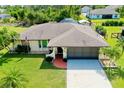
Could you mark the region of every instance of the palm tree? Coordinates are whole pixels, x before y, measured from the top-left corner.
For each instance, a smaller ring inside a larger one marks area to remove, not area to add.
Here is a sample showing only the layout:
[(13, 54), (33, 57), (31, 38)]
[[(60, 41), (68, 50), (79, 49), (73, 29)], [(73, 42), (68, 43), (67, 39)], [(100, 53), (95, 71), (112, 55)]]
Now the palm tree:
[(0, 83), (0, 87), (5, 88), (19, 88), (26, 87), (24, 86), (27, 81), (22, 73), (18, 70), (12, 70), (8, 73), (6, 73), (6, 76), (2, 78)]
[(119, 38), (117, 42), (117, 46), (121, 47), (122, 49), (122, 55), (124, 52), (124, 38)]
[(120, 56), (120, 49), (116, 47), (111, 47), (107, 48), (103, 48), (102, 51), (102, 52), (109, 57), (111, 61), (116, 61)]

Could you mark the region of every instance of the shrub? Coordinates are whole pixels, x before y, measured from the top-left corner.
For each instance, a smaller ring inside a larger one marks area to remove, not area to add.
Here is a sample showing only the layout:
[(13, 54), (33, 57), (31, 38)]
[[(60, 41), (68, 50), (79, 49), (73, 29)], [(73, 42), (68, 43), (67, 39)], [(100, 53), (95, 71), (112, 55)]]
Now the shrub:
[(10, 19), (8, 18), (4, 18), (3, 21), (3, 23), (9, 23), (10, 21)]
[(105, 21), (107, 22), (103, 22), (102, 25), (103, 26), (123, 26), (124, 24), (124, 22), (120, 21)]
[(29, 45), (18, 45), (16, 49), (14, 50), (18, 53), (27, 53), (31, 51), (31, 49)]
[(49, 56), (45, 58), (46, 61), (50, 63), (52, 62), (53, 58), (54, 57)]
[(100, 26), (96, 26), (96, 33), (97, 31), (100, 35), (105, 36), (106, 34), (106, 29), (104, 27)]

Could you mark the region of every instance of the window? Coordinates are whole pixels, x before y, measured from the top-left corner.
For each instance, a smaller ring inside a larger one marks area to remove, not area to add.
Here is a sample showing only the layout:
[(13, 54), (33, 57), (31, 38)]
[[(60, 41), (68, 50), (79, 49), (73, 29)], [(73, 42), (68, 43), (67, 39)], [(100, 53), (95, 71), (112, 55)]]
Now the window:
[(48, 43), (48, 41), (46, 40), (42, 40), (42, 44), (43, 48), (46, 48)]
[(41, 41), (39, 39), (38, 44), (39, 44), (39, 48), (41, 48)]

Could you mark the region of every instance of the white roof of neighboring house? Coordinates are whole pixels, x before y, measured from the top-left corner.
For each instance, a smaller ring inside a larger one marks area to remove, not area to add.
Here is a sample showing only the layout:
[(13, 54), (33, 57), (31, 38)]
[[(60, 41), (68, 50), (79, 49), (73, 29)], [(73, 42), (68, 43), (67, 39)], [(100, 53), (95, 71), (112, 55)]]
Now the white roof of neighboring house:
[(105, 8), (107, 9), (111, 9), (116, 10), (118, 8), (122, 7), (122, 5), (110, 5)]
[(90, 14), (120, 14), (114, 10), (109, 9), (105, 8), (101, 8), (103, 9), (95, 9), (91, 11), (90, 10)]
[(61, 46), (66, 47), (99, 47), (108, 46), (108, 45), (101, 36), (97, 33), (89, 26), (77, 24), (65, 23), (44, 23), (46, 24), (42, 24), (30, 27), (29, 29), (21, 34), (20, 39), (23, 40), (27, 39), (28, 40), (43, 40), (45, 39), (50, 40), (48, 44), (49, 47), (53, 47), (58, 46), (63, 47)]

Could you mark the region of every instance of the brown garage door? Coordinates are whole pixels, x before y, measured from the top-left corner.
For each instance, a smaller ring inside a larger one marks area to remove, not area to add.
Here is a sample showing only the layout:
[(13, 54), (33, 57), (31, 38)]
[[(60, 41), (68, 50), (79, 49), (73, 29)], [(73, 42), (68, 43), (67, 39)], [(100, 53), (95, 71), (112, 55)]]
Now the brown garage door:
[(98, 54), (99, 50), (98, 48), (68, 48), (67, 53), (68, 58), (98, 58)]

